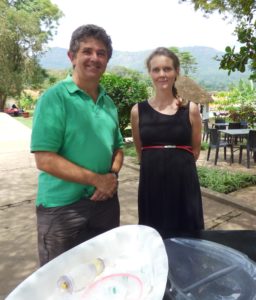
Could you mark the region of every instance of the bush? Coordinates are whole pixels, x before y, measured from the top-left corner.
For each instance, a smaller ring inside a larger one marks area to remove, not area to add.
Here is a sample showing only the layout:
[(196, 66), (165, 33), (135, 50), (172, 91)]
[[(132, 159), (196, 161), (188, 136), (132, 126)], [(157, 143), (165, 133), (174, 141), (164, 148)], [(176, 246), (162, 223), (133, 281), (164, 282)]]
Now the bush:
[(214, 169), (205, 167), (197, 167), (199, 177), (200, 185), (203, 187), (211, 189), (211, 190), (226, 194), (237, 190), (243, 188), (256, 184), (256, 176), (243, 173), (239, 172), (231, 172), (218, 169)]
[(130, 143), (126, 143), (124, 146), (124, 155), (127, 156), (135, 157), (137, 156), (135, 148), (133, 143), (132, 142)]
[(118, 75), (108, 73), (103, 76), (101, 82), (106, 90), (108, 95), (111, 97), (118, 109), (119, 114), (119, 118), (120, 128), (122, 133), (125, 138), (126, 136), (125, 128), (126, 129), (130, 122), (130, 113), (131, 109), (134, 104), (142, 101), (148, 99), (147, 87), (145, 83), (131, 78), (122, 77)]
[(203, 141), (201, 143), (201, 150), (207, 150), (209, 145), (207, 142)]
[(25, 110), (27, 110), (32, 109), (35, 103), (35, 101), (32, 96), (27, 94), (28, 93), (23, 92), (21, 96), (18, 101), (19, 103), (19, 107)]

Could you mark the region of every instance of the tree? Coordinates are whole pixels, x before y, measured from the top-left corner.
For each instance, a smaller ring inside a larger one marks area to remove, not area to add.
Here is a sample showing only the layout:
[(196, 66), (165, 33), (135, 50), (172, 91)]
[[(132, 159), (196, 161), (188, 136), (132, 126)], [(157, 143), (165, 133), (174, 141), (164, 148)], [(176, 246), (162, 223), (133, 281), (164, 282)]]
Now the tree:
[(256, 121), (256, 89), (254, 86), (252, 81), (241, 81), (236, 85), (232, 85), (229, 87), (229, 91), (221, 92), (217, 93), (216, 98), (217, 98), (214, 103), (217, 105), (219, 110), (225, 110), (229, 112), (229, 118), (234, 121), (248, 121), (249, 126), (253, 128)]
[(1, 69), (0, 76), (0, 111), (4, 108), (5, 102), (8, 96), (18, 96), (26, 85), (33, 83), (35, 85), (39, 84), (42, 78), (46, 75), (38, 63), (38, 58), (45, 51), (44, 46), (52, 37), (58, 24), (58, 20), (63, 15), (56, 5), (52, 4), (50, 0), (0, 0), (0, 62)]
[(195, 58), (190, 52), (186, 51), (182, 52), (176, 47), (170, 47), (170, 50), (176, 54), (179, 57), (180, 63), (181, 68), (185, 76), (189, 76), (191, 73), (195, 73), (197, 69), (196, 65), (197, 65), (196, 59)]
[(135, 70), (133, 70), (123, 66), (115, 66), (111, 68), (110, 69), (109, 71), (113, 74), (123, 77), (131, 78), (136, 80), (140, 80), (140, 79), (142, 76), (143, 75), (139, 72)]
[(123, 135), (126, 136), (125, 129), (130, 123), (130, 112), (132, 107), (135, 103), (139, 102), (148, 98), (147, 85), (144, 83), (134, 79), (121, 76), (109, 73), (105, 73), (101, 81), (109, 96), (111, 97), (118, 109), (119, 115), (120, 128)]
[(256, 11), (256, 0), (180, 0), (180, 2), (190, 2), (194, 4), (195, 10), (201, 9), (208, 15), (216, 11), (228, 18), (229, 18), (230, 14), (237, 23), (235, 30), (235, 34), (237, 35), (237, 40), (241, 45), (239, 51), (236, 51), (235, 47), (227, 46), (225, 50), (225, 54), (220, 58), (220, 69), (228, 70), (228, 74), (237, 70), (244, 73), (247, 65), (251, 71), (250, 79), (256, 81), (256, 39), (255, 35), (256, 31), (256, 21), (254, 16)]
[(195, 57), (192, 56), (190, 52), (186, 51), (185, 52), (181, 52), (180, 59), (182, 68), (185, 76), (187, 76), (191, 73), (195, 73), (197, 69), (196, 67), (197, 63)]

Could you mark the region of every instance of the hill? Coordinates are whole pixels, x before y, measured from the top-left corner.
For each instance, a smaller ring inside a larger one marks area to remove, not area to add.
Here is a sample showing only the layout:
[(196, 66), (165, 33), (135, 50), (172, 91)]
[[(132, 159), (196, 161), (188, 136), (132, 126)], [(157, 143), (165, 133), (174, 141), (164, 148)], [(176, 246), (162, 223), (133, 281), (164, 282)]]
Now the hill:
[[(178, 49), (182, 52), (187, 51), (194, 56), (198, 64), (197, 67), (197, 72), (191, 76), (195, 81), (209, 90), (217, 90), (226, 89), (229, 84), (238, 82), (241, 79), (248, 79), (249, 72), (242, 73), (238, 72), (232, 73), (229, 77), (227, 71), (219, 70), (219, 63), (213, 58), (217, 56), (221, 57), (224, 53), (212, 48), (199, 46), (192, 47), (183, 47)], [(113, 51), (113, 55), (108, 66), (110, 68), (114, 66), (123, 66), (143, 73), (147, 73), (145, 66), (145, 61), (147, 57), (152, 50), (146, 50), (144, 51), (135, 52), (121, 51)], [(41, 57), (40, 64), (46, 69), (67, 69), (71, 67), (70, 61), (67, 56), (67, 49), (55, 47), (48, 49), (50, 50)]]

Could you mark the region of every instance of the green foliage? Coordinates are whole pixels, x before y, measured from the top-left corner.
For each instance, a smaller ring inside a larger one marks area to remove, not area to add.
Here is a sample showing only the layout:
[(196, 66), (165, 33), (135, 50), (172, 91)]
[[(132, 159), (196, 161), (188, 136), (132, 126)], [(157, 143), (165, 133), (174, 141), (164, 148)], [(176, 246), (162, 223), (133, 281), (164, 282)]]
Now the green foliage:
[(176, 47), (170, 47), (170, 50), (176, 54), (179, 57), (181, 68), (185, 76), (189, 76), (191, 74), (196, 72), (197, 70), (197, 63), (195, 58), (190, 52), (186, 51), (182, 52)]
[(27, 94), (28, 93), (23, 92), (21, 95), (21, 96), (18, 101), (19, 102), (18, 106), (26, 111), (33, 108), (35, 104), (35, 101), (32, 96)]
[(24, 125), (30, 128), (32, 128), (32, 126), (33, 118), (31, 116), (27, 118), (22, 117), (24, 116), (18, 116), (20, 117), (16, 117), (15, 119)]
[(126, 143), (124, 146), (124, 155), (127, 156), (133, 157), (137, 157), (137, 154), (133, 143), (132, 142), (130, 143)]
[(47, 70), (45, 79), (43, 85), (43, 89), (45, 90), (49, 88), (49, 87), (62, 80), (66, 78), (69, 73), (71, 73), (70, 70)]
[(118, 76), (130, 78), (137, 80), (141, 80), (142, 76), (143, 75), (139, 72), (135, 70), (130, 69), (123, 66), (115, 66), (111, 68), (110, 68), (109, 72)]
[(240, 110), (241, 118), (240, 120), (243, 121), (247, 121), (248, 125), (250, 128), (254, 128), (255, 127), (254, 125), (256, 122), (256, 107), (251, 106), (247, 105), (243, 106), (242, 106)]
[(106, 90), (109, 96), (111, 97), (118, 109), (119, 115), (120, 128), (123, 135), (125, 136), (125, 128), (129, 125), (130, 121), (130, 113), (131, 109), (134, 104), (142, 101), (148, 98), (147, 88), (146, 84), (137, 80), (130, 78), (123, 77), (109, 73), (105, 73), (101, 81), (102, 84)]
[(196, 65), (197, 65), (196, 59), (192, 56), (190, 52), (184, 51), (186, 52), (181, 52), (180, 58), (181, 64), (181, 66), (183, 70), (185, 76), (189, 76), (191, 73), (195, 73), (197, 69)]
[(225, 54), (221, 58), (217, 58), (220, 60), (220, 69), (228, 70), (228, 74), (237, 70), (241, 72), (245, 72), (246, 66), (248, 65), (251, 71), (251, 76), (249, 77), (253, 80), (256, 80), (256, 39), (255, 35), (256, 27), (255, 17), (256, 8), (256, 4), (255, 0), (209, 0), (180, 0), (183, 2), (188, 1), (193, 3), (195, 10), (201, 9), (208, 15), (216, 11), (224, 15), (225, 18), (229, 18), (230, 14), (236, 21), (237, 25), (235, 29), (235, 33), (237, 36), (237, 40), (241, 45), (238, 53), (234, 47), (227, 46), (225, 50)]
[(229, 118), (233, 121), (237, 122), (238, 121), (247, 121), (250, 127), (254, 127), (254, 123), (256, 122), (256, 89), (254, 86), (253, 82), (240, 81), (238, 85), (234, 85), (230, 86), (230, 90), (226, 92), (221, 92), (216, 95), (217, 99), (214, 103), (218, 105), (218, 110), (225, 110), (229, 112)]
[(216, 96), (215, 104), (222, 105), (222, 106), (235, 105), (255, 105), (256, 103), (256, 89), (252, 81), (244, 81), (240, 80), (238, 84), (234, 85), (229, 85), (229, 87), (228, 91), (222, 91), (217, 93)]
[(208, 148), (208, 143), (204, 141), (202, 141), (201, 144), (201, 150), (207, 150)]
[(231, 101), (233, 103), (244, 105), (252, 105), (256, 104), (256, 89), (251, 80), (251, 82), (245, 81), (241, 81), (236, 85), (234, 85), (230, 86), (230, 89), (228, 97)]
[(202, 186), (218, 192), (226, 194), (237, 190), (243, 188), (256, 184), (256, 176), (243, 173), (239, 172), (231, 172), (218, 169), (209, 168), (205, 167), (197, 167), (198, 172), (200, 184)]
[(43, 45), (47, 43), (52, 37), (58, 24), (58, 20), (62, 15), (57, 6), (52, 4), (50, 0), (43, 0), (45, 1), (35, 0), (5, 1), (0, 1), (0, 19), (1, 23), (0, 30), (0, 63), (1, 67), (0, 78), (0, 109), (3, 109), (7, 96), (18, 96), (24, 88), (29, 85), (38, 86), (43, 79), (45, 75), (38, 62), (38, 56), (44, 52)]

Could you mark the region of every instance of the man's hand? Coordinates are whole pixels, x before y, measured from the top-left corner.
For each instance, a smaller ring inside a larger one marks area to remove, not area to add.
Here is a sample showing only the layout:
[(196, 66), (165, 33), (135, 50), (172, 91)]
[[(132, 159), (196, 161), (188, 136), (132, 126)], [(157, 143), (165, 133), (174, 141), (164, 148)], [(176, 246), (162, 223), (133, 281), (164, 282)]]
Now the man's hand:
[(118, 184), (118, 180), (115, 174), (111, 173), (109, 173), (105, 175), (97, 175), (97, 180), (95, 183), (96, 190), (90, 199), (94, 201), (103, 201), (109, 199), (107, 198), (112, 198), (117, 191)]

